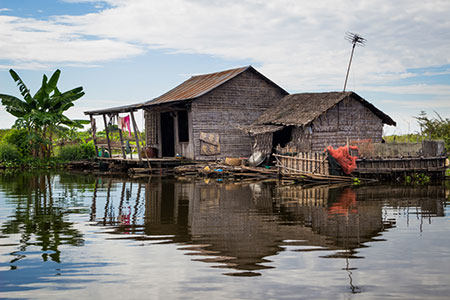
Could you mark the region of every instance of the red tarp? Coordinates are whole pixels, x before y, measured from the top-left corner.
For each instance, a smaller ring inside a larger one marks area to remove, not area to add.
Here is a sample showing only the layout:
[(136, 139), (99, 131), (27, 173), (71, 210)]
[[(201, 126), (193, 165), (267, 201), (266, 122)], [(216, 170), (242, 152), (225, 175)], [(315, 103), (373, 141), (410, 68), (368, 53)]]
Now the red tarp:
[(334, 150), (332, 146), (328, 146), (327, 150), (333, 157), (338, 162), (345, 174), (349, 174), (355, 170), (357, 166), (356, 165), (356, 161), (357, 157), (355, 156), (351, 156), (349, 152), (349, 149), (355, 150), (359, 150), (357, 146), (342, 146)]

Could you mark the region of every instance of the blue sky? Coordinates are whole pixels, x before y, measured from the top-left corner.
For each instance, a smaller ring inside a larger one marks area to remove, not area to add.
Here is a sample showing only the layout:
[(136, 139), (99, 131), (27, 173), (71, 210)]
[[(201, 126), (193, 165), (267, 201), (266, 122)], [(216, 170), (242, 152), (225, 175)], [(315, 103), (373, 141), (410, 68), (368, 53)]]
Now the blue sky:
[[(433, 117), (436, 110), (442, 117), (450, 117), (450, 1), (442, 1), (321, 1), (276, 0), (268, 1), (244, 0), (217, 1), (197, 0), (107, 0), (101, 1), (79, 0), (0, 0), (0, 93), (19, 95), (17, 89), (8, 72), (10, 68), (15, 69), (33, 92), (38, 88), (43, 74), (50, 75), (57, 68), (61, 69), (60, 88), (64, 90), (83, 85), (86, 94), (67, 114), (73, 118), (84, 118), (83, 111), (145, 101), (157, 97), (193, 75), (252, 65), (265, 75), (290, 92), (340, 91), (343, 87), (351, 46), (344, 38), (345, 31), (357, 32), (368, 40), (366, 47), (356, 47), (347, 89), (358, 93), (397, 121), (398, 127), (385, 126), (386, 134), (414, 132), (419, 129), (414, 118), (423, 110)], [(9, 128), (15, 119), (0, 107), (0, 128)]]

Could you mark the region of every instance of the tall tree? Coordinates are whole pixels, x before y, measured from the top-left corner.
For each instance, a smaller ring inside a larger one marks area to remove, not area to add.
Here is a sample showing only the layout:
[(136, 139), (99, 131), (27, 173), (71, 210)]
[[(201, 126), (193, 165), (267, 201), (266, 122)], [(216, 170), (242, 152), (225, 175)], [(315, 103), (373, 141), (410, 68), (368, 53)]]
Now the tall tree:
[(54, 133), (65, 126), (72, 127), (82, 128), (82, 124), (87, 124), (89, 121), (79, 120), (71, 120), (63, 113), (73, 106), (75, 101), (84, 96), (83, 87), (78, 87), (62, 93), (58, 90), (57, 85), (61, 72), (58, 68), (49, 79), (44, 73), (41, 86), (34, 96), (31, 95), (30, 91), (16, 72), (13, 69), (9, 70), (11, 76), (16, 83), (23, 98), (23, 100), (11, 95), (0, 94), (0, 98), (2, 103), (8, 112), (17, 118), (14, 126), (17, 128), (24, 128), (28, 130), (30, 139), (35, 147), (33, 155), (49, 157), (52, 150), (52, 141)]

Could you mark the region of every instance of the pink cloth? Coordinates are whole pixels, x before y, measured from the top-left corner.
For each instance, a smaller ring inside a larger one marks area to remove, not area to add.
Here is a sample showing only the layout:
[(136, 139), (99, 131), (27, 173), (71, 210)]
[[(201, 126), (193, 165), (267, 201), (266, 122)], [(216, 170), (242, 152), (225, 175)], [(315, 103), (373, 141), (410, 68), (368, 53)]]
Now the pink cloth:
[(125, 124), (127, 128), (129, 133), (129, 137), (131, 137), (130, 119), (130, 117), (128, 114), (127, 116), (123, 118), (123, 120), (124, 126)]
[(130, 138), (131, 136), (130, 118), (130, 116), (129, 115), (122, 118), (123, 117), (118, 117), (118, 126), (120, 130), (124, 131), (128, 131), (129, 135)]

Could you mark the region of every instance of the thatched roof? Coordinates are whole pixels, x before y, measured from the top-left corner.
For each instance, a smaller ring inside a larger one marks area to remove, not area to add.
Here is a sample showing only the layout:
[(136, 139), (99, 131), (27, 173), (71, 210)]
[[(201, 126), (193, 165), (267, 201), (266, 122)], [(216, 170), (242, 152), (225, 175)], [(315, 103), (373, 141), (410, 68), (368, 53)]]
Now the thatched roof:
[(370, 103), (353, 92), (325, 92), (323, 93), (304, 93), (287, 95), (279, 101), (275, 105), (264, 112), (252, 125), (287, 125), (304, 126), (309, 124), (321, 115), (348, 97), (352, 98), (359, 101), (381, 119), (386, 124), (395, 126), (396, 122), (392, 120), (389, 116), (385, 114)]

